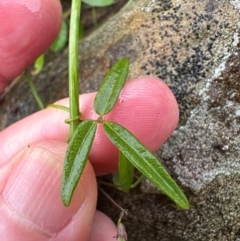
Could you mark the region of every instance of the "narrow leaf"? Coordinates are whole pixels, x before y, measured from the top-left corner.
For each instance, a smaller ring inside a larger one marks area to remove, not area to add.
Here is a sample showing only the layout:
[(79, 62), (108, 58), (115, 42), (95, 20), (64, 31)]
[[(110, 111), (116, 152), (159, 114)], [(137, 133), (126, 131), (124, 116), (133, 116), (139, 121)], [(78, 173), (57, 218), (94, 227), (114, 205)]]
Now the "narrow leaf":
[(171, 177), (162, 165), (150, 151), (135, 137), (125, 128), (113, 122), (104, 122), (103, 126), (106, 133), (110, 139), (120, 150), (135, 167), (140, 171), (154, 184), (164, 193), (174, 201), (180, 208), (184, 209), (188, 209), (189, 205), (186, 197), (182, 191), (176, 183)]
[(133, 164), (128, 160), (124, 154), (120, 151), (119, 156), (118, 167), (119, 179), (120, 185), (123, 191), (127, 191), (130, 189), (133, 182), (134, 168)]
[(66, 21), (62, 21), (62, 25), (59, 33), (57, 37), (50, 47), (50, 48), (53, 52), (57, 52), (61, 50), (66, 46), (68, 39), (68, 27)]
[(96, 96), (94, 102), (94, 110), (100, 115), (104, 115), (110, 112), (114, 106), (123, 87), (126, 81), (128, 75), (129, 65), (129, 61), (127, 58), (123, 58), (118, 61), (115, 64), (107, 74), (104, 79)]
[(115, 4), (115, 0), (82, 0), (83, 2), (91, 6), (96, 7), (105, 7), (113, 4), (114, 2)]
[(90, 150), (93, 142), (97, 126), (96, 122), (91, 120), (87, 120), (80, 123), (77, 129), (71, 139), (66, 153), (63, 172), (62, 186), (61, 191), (61, 195), (62, 201), (65, 206), (69, 206), (74, 191), (80, 178), (85, 166), (88, 156)]
[(41, 72), (42, 69), (44, 65), (44, 54), (41, 55), (35, 60), (34, 65), (34, 70), (33, 74), (36, 75)]

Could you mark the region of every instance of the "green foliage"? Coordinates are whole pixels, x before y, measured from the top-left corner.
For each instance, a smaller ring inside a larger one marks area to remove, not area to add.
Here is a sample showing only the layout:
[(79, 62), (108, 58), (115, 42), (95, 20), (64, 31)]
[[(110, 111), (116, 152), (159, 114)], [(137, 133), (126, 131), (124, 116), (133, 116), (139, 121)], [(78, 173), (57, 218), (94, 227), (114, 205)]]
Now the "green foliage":
[[(120, 150), (119, 165), (119, 180), (122, 190), (127, 191), (132, 186), (133, 176), (133, 165), (164, 193), (174, 201), (177, 205), (183, 209), (188, 209), (188, 201), (182, 191), (171, 177), (163, 166), (149, 150), (135, 137), (128, 130), (116, 123), (103, 120), (102, 116), (110, 112), (116, 103), (127, 77), (129, 65), (128, 59), (124, 58), (118, 61), (112, 68), (106, 76), (94, 100), (94, 109), (101, 117), (96, 121), (103, 126), (105, 132), (109, 138)], [(85, 138), (87, 134), (86, 130), (88, 130), (97, 124), (93, 121), (86, 121), (92, 124), (81, 132), (78, 128), (77, 134), (73, 136), (68, 148), (64, 169), (63, 185), (62, 190), (65, 190), (62, 197), (64, 204), (69, 204), (77, 181), (81, 177), (75, 171), (76, 166), (84, 167), (87, 157), (86, 153), (89, 153), (92, 143), (94, 137), (95, 131), (91, 131), (91, 136), (87, 137), (92, 140), (86, 143), (76, 139)], [(74, 160), (77, 155), (78, 157), (77, 166)], [(74, 182), (69, 177), (74, 175)], [(78, 142), (82, 144), (74, 144)], [(80, 124), (85, 123), (85, 121)]]
[[(80, 123), (81, 114), (79, 111), (79, 97), (78, 42), (83, 35), (82, 26), (80, 22), (81, 0), (72, 0), (69, 41), (69, 100), (70, 98), (69, 108), (56, 105), (51, 106), (70, 112), (70, 118), (65, 122), (70, 124), (70, 141), (65, 158), (63, 171), (61, 193), (62, 202), (67, 207), (70, 203), (75, 189), (80, 179), (83, 172), (96, 134), (97, 124), (103, 125), (104, 130), (106, 134), (112, 142), (119, 150), (119, 154), (118, 173), (114, 175), (114, 183), (120, 186), (122, 191), (127, 191), (131, 188), (135, 187), (145, 176), (165, 194), (177, 204), (180, 208), (185, 209), (189, 208), (188, 200), (182, 191), (163, 166), (151, 152), (130, 132), (122, 126), (116, 123), (104, 120), (103, 116), (110, 112), (114, 107), (127, 78), (129, 69), (129, 61), (126, 57), (118, 60), (105, 77), (95, 98), (94, 103), (94, 110), (101, 116), (96, 120), (85, 120)], [(65, 19), (62, 24), (61, 30), (57, 38), (51, 46), (51, 50), (55, 52), (59, 51), (67, 44), (67, 33), (68, 31)], [(93, 6), (103, 7), (113, 4), (115, 0), (83, 0), (83, 2)], [(121, 214), (117, 226), (118, 231), (117, 236), (118, 240), (127, 241), (127, 235), (124, 226), (121, 222), (123, 214)], [(32, 82), (29, 72), (27, 71), (28, 82), (38, 103), (41, 108), (45, 108)], [(44, 63), (44, 53), (34, 62), (35, 74), (40, 72)], [(134, 168), (135, 167), (143, 174), (133, 185)]]
[(82, 173), (86, 164), (87, 158), (92, 145), (96, 130), (97, 126), (96, 122), (91, 120), (87, 120), (80, 123), (77, 129), (71, 139), (68, 148), (65, 158), (61, 193), (62, 200), (65, 206), (69, 206), (74, 191)]
[(41, 72), (42, 69), (44, 65), (44, 54), (41, 55), (35, 60), (34, 65), (34, 73), (32, 74), (36, 75)]
[(93, 7), (105, 7), (113, 4), (116, 2), (113, 0), (82, 0), (83, 2)]
[(181, 190), (175, 182), (170, 176), (165, 169), (151, 152), (135, 137), (126, 129), (118, 124), (113, 122), (105, 121), (103, 125), (105, 132), (110, 139), (119, 149), (132, 164), (141, 172), (153, 183), (164, 193), (172, 199), (177, 205), (183, 209), (188, 209), (188, 203), (187, 199)]
[(66, 46), (68, 39), (68, 28), (67, 24), (65, 20), (63, 20), (62, 23), (61, 29), (57, 37), (50, 47), (50, 48), (53, 52), (57, 52), (61, 50)]
[(123, 191), (127, 191), (131, 188), (133, 181), (134, 171), (134, 167), (132, 164), (122, 152), (120, 150), (119, 154), (118, 167), (118, 173), (119, 183)]
[(104, 115), (110, 112), (114, 106), (117, 100), (122, 88), (124, 85), (126, 81), (126, 79), (128, 75), (129, 66), (129, 62), (127, 58), (122, 58), (114, 64), (114, 65), (105, 77), (95, 98), (94, 103), (94, 109), (98, 115)]
[(27, 70), (29, 69), (25, 70), (26, 77), (30, 88), (35, 99), (38, 104), (38, 105), (40, 109), (44, 109), (44, 105), (42, 99), (41, 99), (37, 90), (33, 82), (32, 75), (31, 75), (29, 70)]

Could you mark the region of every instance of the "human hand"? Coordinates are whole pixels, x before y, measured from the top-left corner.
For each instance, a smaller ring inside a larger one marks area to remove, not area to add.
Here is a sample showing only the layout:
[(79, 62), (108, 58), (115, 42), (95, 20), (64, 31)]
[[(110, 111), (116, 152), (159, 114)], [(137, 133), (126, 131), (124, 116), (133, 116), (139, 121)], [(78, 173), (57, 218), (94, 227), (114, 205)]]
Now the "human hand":
[[(73, 241), (78, 240), (85, 241), (110, 241), (116, 234), (116, 227), (108, 217), (96, 210), (97, 189), (95, 175), (113, 172), (117, 170), (117, 149), (108, 141), (101, 128), (99, 128), (85, 170), (75, 192), (70, 206), (66, 208), (62, 205), (60, 195), (61, 176), (64, 156), (67, 146), (66, 141), (69, 135), (69, 126), (63, 122), (68, 118), (68, 113), (57, 109), (48, 108), (32, 115), (16, 123), (0, 132), (0, 236), (2, 240), (26, 241), (34, 240), (55, 241), (66, 240)], [(124, 101), (117, 104), (107, 118), (125, 126), (149, 148), (153, 151), (157, 150), (170, 135), (177, 125), (178, 117), (178, 109), (176, 101), (168, 87), (159, 79), (152, 77), (141, 77), (140, 79), (128, 81), (121, 93), (120, 99)], [(13, 60), (14, 66), (18, 71), (6, 74), (5, 69), (0, 67), (0, 76), (5, 76), (5, 80), (13, 78), (27, 67), (15, 59), (27, 59), (26, 63), (33, 61), (35, 57), (32, 53), (37, 52), (38, 45), (34, 45), (30, 52), (13, 51), (8, 54), (3, 47), (0, 51), (5, 52), (5, 57), (8, 61)], [(97, 117), (93, 109), (94, 92), (80, 96), (81, 111), (84, 119)], [(51, 2), (49, 10), (55, 17), (57, 22), (61, 16), (57, 1), (34, 0), (46, 5), (43, 9), (47, 10), (47, 5)], [(50, 35), (46, 35), (46, 39), (42, 41), (48, 45), (52, 42)], [(62, 105), (68, 106), (68, 98), (57, 102)], [(0, 1), (0, 19), (2, 6), (5, 1)], [(10, 36), (8, 48), (13, 48)], [(6, 41), (2, 37), (0, 29), (0, 42)], [(34, 32), (43, 38), (41, 30), (39, 34)], [(6, 22), (6, 18), (0, 21), (1, 23)], [(27, 29), (20, 30), (27, 33)], [(43, 20), (43, 25), (47, 23)], [(42, 49), (38, 54), (45, 50)], [(1, 59), (1, 63), (5, 62)]]
[(42, 53), (47, 50), (49, 46), (55, 39), (60, 29), (62, 20), (61, 6), (59, 0), (4, 0), (0, 0), (0, 24), (1, 22), (0, 31), (0, 94), (6, 86), (8, 81), (19, 75)]

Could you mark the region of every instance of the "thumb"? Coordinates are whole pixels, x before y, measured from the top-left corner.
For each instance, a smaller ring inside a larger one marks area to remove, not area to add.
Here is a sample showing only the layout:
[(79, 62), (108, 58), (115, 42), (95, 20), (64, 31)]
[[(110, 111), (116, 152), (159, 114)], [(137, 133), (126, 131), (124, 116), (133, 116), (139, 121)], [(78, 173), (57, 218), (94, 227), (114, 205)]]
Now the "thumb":
[(88, 162), (73, 196), (72, 201), (69, 207), (64, 207), (61, 201), (60, 195), (61, 177), (64, 155), (66, 150), (67, 144), (59, 141), (46, 141), (36, 143), (23, 149), (8, 161), (0, 170), (0, 194), (0, 231), (2, 240), (11, 240), (28, 241), (33, 240), (42, 241), (53, 240), (57, 241), (64, 240), (76, 240), (87, 241), (95, 213), (96, 201), (97, 193), (95, 175), (92, 167)]

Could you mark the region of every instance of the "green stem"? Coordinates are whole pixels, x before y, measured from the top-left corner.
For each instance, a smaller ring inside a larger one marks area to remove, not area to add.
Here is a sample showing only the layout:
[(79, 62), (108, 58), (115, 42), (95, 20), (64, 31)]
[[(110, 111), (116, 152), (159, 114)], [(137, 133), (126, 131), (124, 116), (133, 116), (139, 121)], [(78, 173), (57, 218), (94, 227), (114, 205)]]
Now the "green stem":
[(44, 109), (44, 105), (36, 89), (34, 84), (33, 83), (32, 77), (29, 70), (28, 69), (26, 70), (25, 71), (28, 82), (29, 85), (36, 101), (37, 101), (38, 105), (40, 109)]
[(69, 108), (65, 106), (54, 104), (48, 104), (47, 107), (50, 107), (63, 110), (69, 112)]
[(131, 185), (131, 187), (132, 189), (136, 187), (142, 182), (145, 177), (146, 176), (142, 175), (136, 180), (136, 182)]
[(103, 181), (99, 180), (101, 181), (98, 181), (98, 184), (100, 184), (111, 187), (120, 189), (121, 188), (120, 185), (118, 185), (111, 183)]
[(80, 12), (81, 8), (81, 0), (72, 0), (71, 13), (70, 24), (69, 45), (69, 98), (70, 104), (69, 102), (70, 114), (70, 119), (73, 119), (70, 123), (70, 139), (77, 128), (79, 124), (79, 118), (75, 118), (79, 116), (80, 116), (79, 109), (79, 80), (78, 59), (78, 53), (79, 47), (78, 43), (79, 37)]

